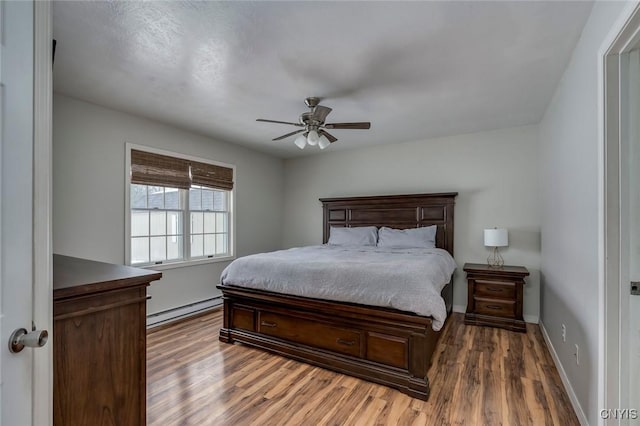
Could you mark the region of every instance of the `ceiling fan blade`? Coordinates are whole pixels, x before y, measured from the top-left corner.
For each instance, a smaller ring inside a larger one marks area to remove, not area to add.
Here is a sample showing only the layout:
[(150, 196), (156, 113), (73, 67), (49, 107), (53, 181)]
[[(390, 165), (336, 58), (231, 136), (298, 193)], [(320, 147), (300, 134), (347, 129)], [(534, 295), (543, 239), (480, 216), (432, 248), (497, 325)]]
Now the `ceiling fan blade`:
[(261, 122), (265, 122), (282, 124), (295, 125), (293, 126), (303, 127), (303, 124), (299, 123), (289, 122), (280, 121), (264, 119), (256, 119), (256, 121)]
[(325, 131), (326, 130), (321, 129), (318, 133), (321, 135), (323, 135), (332, 143), (338, 140), (337, 138)]
[(356, 122), (352, 123), (333, 123), (325, 124), (324, 127), (328, 129), (370, 129), (371, 123), (369, 122)]
[(305, 129), (301, 129), (281, 136), (273, 139), (271, 140), (276, 141), (281, 140), (293, 135), (304, 132), (307, 130)]
[(317, 105), (314, 110), (312, 114), (312, 119), (313, 119), (321, 123), (323, 123), (328, 115), (332, 110), (331, 108), (320, 105)]

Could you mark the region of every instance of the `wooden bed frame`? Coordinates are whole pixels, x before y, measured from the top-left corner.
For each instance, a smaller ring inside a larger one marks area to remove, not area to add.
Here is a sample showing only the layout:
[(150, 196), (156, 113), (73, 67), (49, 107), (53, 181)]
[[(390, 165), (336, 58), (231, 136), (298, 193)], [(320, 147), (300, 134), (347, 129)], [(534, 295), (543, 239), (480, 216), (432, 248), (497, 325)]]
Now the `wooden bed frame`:
[[(300, 297), (227, 285), (218, 285), (223, 294), (224, 312), (223, 327), (220, 331), (220, 340), (229, 343), (238, 342), (261, 348), (280, 355), (399, 389), (410, 396), (426, 400), (430, 391), (427, 373), (440, 333), (432, 330), (432, 318), (392, 309)], [(410, 228), (437, 225), (436, 246), (446, 250), (453, 255), (455, 193), (336, 198), (321, 199), (323, 206), (323, 242), (327, 242), (331, 226), (386, 226), (396, 228)], [(447, 314), (451, 312), (453, 291), (451, 281), (442, 292), (447, 308)]]

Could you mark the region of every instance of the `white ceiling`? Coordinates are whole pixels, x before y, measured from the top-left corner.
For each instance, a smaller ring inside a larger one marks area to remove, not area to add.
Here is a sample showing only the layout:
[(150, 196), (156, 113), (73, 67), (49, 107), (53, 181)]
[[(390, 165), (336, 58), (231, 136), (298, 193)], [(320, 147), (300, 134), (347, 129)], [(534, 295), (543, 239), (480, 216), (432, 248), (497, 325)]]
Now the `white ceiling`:
[(148, 117), (229, 142), (241, 144), (282, 157), (318, 154), (318, 147), (300, 150), (293, 145), (293, 138), (272, 142), (273, 138), (297, 129), (292, 126), (255, 122), (256, 117), (294, 122), (307, 109), (302, 100), (309, 95), (323, 97), (321, 104), (334, 108), (326, 122), (372, 121), (371, 130), (330, 130), (339, 139), (328, 151), (388, 143), (396, 143), (540, 122), (593, 5), (589, 2), (186, 2), (54, 2), (54, 37), (58, 40), (53, 81), (57, 92), (130, 113)]

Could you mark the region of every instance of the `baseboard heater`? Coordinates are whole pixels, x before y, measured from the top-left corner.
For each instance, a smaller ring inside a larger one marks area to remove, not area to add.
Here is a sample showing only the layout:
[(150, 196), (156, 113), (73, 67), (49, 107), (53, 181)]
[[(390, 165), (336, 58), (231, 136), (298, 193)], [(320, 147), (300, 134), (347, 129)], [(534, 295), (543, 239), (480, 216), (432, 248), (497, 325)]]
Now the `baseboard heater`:
[(175, 320), (193, 315), (222, 305), (222, 295), (216, 297), (174, 308), (163, 311), (153, 314), (147, 316), (147, 328), (152, 328)]

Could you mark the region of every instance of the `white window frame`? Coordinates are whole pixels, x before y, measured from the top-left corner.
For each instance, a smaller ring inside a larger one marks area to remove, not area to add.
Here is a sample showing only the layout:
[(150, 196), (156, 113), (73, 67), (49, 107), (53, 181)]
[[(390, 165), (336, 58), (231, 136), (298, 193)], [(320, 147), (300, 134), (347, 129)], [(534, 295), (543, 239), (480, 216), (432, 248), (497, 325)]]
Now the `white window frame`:
[[(186, 200), (183, 202), (185, 207), (184, 211), (186, 215), (183, 232), (188, 232), (189, 237), (193, 237), (195, 235), (202, 236), (204, 244), (204, 237), (207, 235), (217, 235), (220, 233), (204, 233), (204, 220), (203, 223), (203, 232), (199, 233), (192, 233), (190, 229), (192, 221), (191, 215), (194, 213), (203, 214), (203, 221), (205, 213), (222, 213), (222, 211), (210, 210), (195, 210), (191, 208), (190, 201), (190, 195), (188, 191), (185, 191), (185, 196)], [(207, 258), (212, 258), (215, 256), (204, 254), (196, 258), (193, 257), (192, 243), (190, 240), (185, 250), (186, 251), (190, 260), (197, 260)], [(227, 220), (230, 215), (230, 201), (231, 191), (226, 191), (216, 190), (219, 192), (228, 192), (226, 203), (229, 209), (224, 212), (229, 213)], [(203, 190), (216, 191), (215, 189), (202, 186), (198, 186)], [(227, 226), (227, 232), (224, 232), (228, 235), (227, 240), (227, 245), (229, 242), (229, 226)]]
[[(182, 251), (181, 255), (187, 259), (191, 259), (185, 248), (185, 239), (188, 234), (189, 229), (184, 217), (187, 212), (185, 209), (187, 205), (185, 200), (188, 196), (188, 190), (183, 191), (178, 188), (171, 188), (177, 190), (180, 204), (183, 208), (179, 209), (174, 209), (166, 208), (166, 188), (155, 185), (140, 185), (150, 187), (158, 187), (162, 188), (164, 192), (163, 203), (163, 208), (148, 207), (144, 208), (130, 208), (130, 213), (129, 220), (133, 211), (145, 211), (148, 215), (148, 234), (145, 236), (138, 236), (129, 235), (131, 241), (137, 238), (147, 238), (149, 258), (151, 251), (151, 238), (162, 236), (168, 238), (175, 235), (167, 233), (167, 224), (165, 221), (165, 233), (162, 235), (151, 235), (151, 212), (164, 212), (166, 221), (169, 212), (177, 212), (182, 215), (182, 219), (180, 229), (178, 236), (182, 237)], [(142, 263), (133, 263), (131, 260), (131, 266), (142, 267), (152, 265), (160, 265), (164, 264), (184, 261), (186, 259), (166, 259), (157, 264), (154, 260)], [(147, 204), (149, 201), (149, 194), (147, 191)], [(165, 251), (167, 248), (166, 241), (165, 243)]]
[[(131, 202), (130, 197), (131, 181), (130, 177), (131, 161), (131, 150), (137, 150), (199, 162), (230, 168), (233, 170), (234, 182), (236, 174), (236, 165), (225, 163), (151, 147), (126, 142), (125, 147), (125, 174), (124, 178), (125, 196), (125, 264), (131, 266), (148, 269), (159, 270), (171, 269), (218, 262), (227, 262), (235, 259), (236, 236), (235, 203), (235, 193), (237, 186), (235, 182), (233, 190), (229, 191), (229, 222), (228, 226), (229, 234), (228, 242), (229, 246), (229, 255), (209, 258), (189, 259), (184, 259), (176, 261), (167, 261), (161, 264), (131, 264)], [(185, 257), (190, 255), (190, 233), (187, 228), (189, 211), (183, 208), (185, 215), (183, 222), (184, 229), (183, 240), (183, 250)]]

